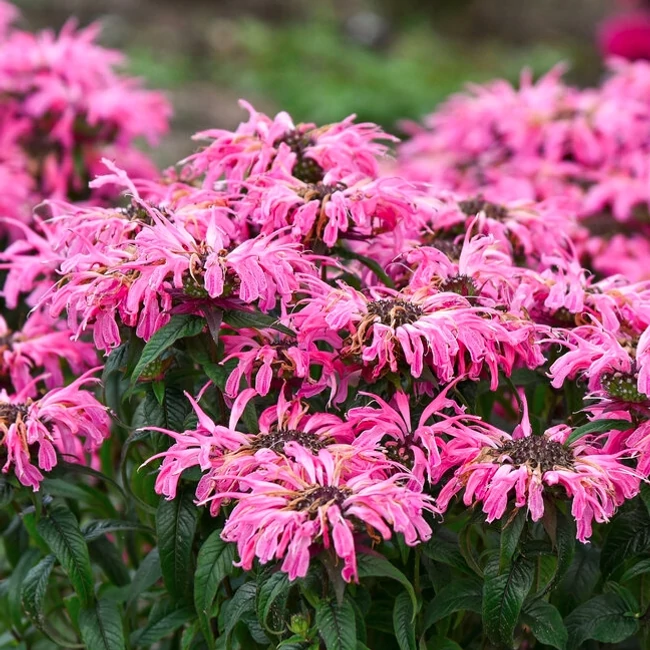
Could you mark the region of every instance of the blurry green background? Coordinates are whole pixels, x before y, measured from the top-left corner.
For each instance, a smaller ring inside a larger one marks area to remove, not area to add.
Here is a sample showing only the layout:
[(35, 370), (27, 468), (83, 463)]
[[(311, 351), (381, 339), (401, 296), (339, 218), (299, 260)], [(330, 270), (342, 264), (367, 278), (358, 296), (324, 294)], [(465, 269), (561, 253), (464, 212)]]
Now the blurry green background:
[(68, 16), (76, 16), (82, 24), (98, 20), (103, 24), (102, 44), (123, 49), (130, 57), (130, 72), (147, 78), (149, 86), (167, 89), (176, 111), (172, 133), (157, 155), (161, 163), (168, 163), (187, 154), (194, 146), (186, 140), (192, 132), (211, 127), (234, 127), (244, 115), (236, 103), (242, 96), (264, 111), (288, 110), (297, 121), (330, 122), (356, 112), (360, 120), (372, 120), (399, 134), (399, 120), (421, 118), (450, 93), (461, 89), (468, 81), (483, 81), (497, 76), (516, 80), (522, 67), (528, 66), (539, 74), (561, 60), (570, 64), (568, 79), (579, 84), (595, 83), (603, 72), (594, 37), (598, 22), (614, 8), (612, 0), (155, 0), (17, 0), (24, 28), (60, 27)]

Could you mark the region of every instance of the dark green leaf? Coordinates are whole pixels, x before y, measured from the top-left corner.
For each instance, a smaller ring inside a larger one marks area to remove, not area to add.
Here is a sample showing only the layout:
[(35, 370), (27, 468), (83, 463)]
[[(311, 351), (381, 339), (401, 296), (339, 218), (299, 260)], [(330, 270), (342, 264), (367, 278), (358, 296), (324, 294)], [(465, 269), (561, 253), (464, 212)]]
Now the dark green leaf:
[(13, 489), (11, 485), (7, 479), (3, 477), (0, 477), (0, 509), (6, 507), (11, 501), (13, 497)]
[(533, 634), (540, 643), (551, 646), (560, 650), (565, 650), (568, 638), (568, 633), (563, 621), (560, 613), (554, 606), (543, 600), (538, 600), (526, 607), (522, 617), (523, 622), (530, 627)]
[(431, 538), (427, 543), (422, 545), (422, 552), (428, 557), (433, 560), (456, 568), (465, 572), (471, 571), (468, 566), (459, 548), (457, 536), (452, 532), (444, 528), (440, 527), (435, 529)]
[(604, 577), (608, 577), (622, 562), (650, 549), (650, 516), (644, 507), (637, 507), (636, 509), (618, 514), (608, 526), (606, 539), (602, 549), (601, 562), (601, 569)]
[(225, 636), (229, 637), (238, 622), (247, 614), (255, 612), (257, 586), (254, 582), (245, 583), (239, 587), (232, 598), (225, 604), (223, 615), (226, 622), (225, 629)]
[(138, 568), (132, 579), (131, 583), (129, 599), (129, 606), (145, 591), (161, 579), (162, 575), (158, 548), (154, 548), (144, 559)]
[(638, 562), (627, 570), (620, 579), (621, 582), (626, 582), (640, 575), (650, 572), (650, 559), (645, 559)]
[(110, 540), (105, 537), (100, 537), (88, 543), (90, 556), (93, 563), (101, 567), (108, 580), (113, 584), (120, 587), (130, 584), (130, 575), (123, 561), (122, 554)]
[(403, 585), (411, 599), (414, 613), (417, 608), (417, 601), (414, 589), (407, 577), (387, 560), (380, 556), (362, 554), (357, 557), (359, 578), (380, 577), (390, 578), (399, 582)]
[(138, 522), (122, 520), (97, 520), (84, 525), (81, 529), (81, 531), (86, 541), (92, 541), (108, 533), (127, 531), (140, 531), (150, 533), (155, 532), (150, 527)]
[(162, 499), (156, 513), (156, 526), (161, 567), (165, 585), (172, 598), (178, 601), (189, 599), (192, 589), (193, 568), (192, 563), (192, 547), (199, 515), (199, 508), (194, 504), (192, 493), (188, 490), (182, 490), (173, 501)]
[(156, 603), (150, 614), (149, 619), (144, 628), (134, 631), (130, 637), (130, 643), (135, 646), (142, 646), (149, 647), (157, 641), (171, 634), (186, 622), (191, 619), (194, 614), (192, 608), (178, 603), (174, 603), (167, 600), (163, 600)]
[(146, 344), (138, 361), (131, 375), (131, 384), (134, 384), (148, 365), (157, 359), (178, 340), (183, 338), (195, 336), (199, 334), (203, 331), (205, 324), (205, 320), (198, 316), (187, 314), (176, 314), (171, 317), (169, 322), (163, 327), (154, 333), (150, 339)]
[(356, 634), (356, 623), (354, 611), (349, 602), (345, 600), (340, 605), (331, 599), (320, 600), (316, 610), (316, 625), (327, 650), (356, 650), (357, 643)]
[(11, 573), (8, 579), (7, 584), (8, 613), (15, 627), (20, 629), (21, 615), (21, 595), (24, 580), (37, 561), (40, 556), (38, 549), (29, 548), (21, 557), (18, 563)]
[(82, 608), (79, 614), (79, 626), (82, 639), (89, 650), (121, 650), (125, 647), (125, 643), (122, 622), (118, 608), (115, 603), (105, 599), (99, 599), (90, 607)]
[(83, 606), (88, 606), (94, 599), (94, 586), (88, 548), (79, 527), (77, 520), (74, 515), (67, 507), (60, 505), (54, 505), (48, 509), (47, 515), (40, 520), (37, 525), (38, 532), (46, 542), (66, 572)]
[(571, 434), (564, 444), (569, 445), (573, 443), (585, 435), (595, 433), (601, 433), (614, 430), (625, 430), (634, 428), (634, 425), (630, 421), (619, 419), (604, 419), (590, 422), (575, 429)]
[(490, 639), (494, 643), (512, 646), (513, 633), (518, 620), (522, 605), (533, 583), (534, 575), (534, 567), (533, 563), (519, 556), (507, 567), (503, 573), (486, 575), (483, 590), (482, 614), (484, 627)]
[(629, 616), (630, 612), (628, 605), (619, 595), (612, 593), (597, 596), (582, 604), (569, 615), (565, 621), (569, 636), (569, 648), (576, 648), (589, 638), (605, 643), (620, 643), (637, 632), (639, 623), (636, 618)]
[(287, 574), (278, 570), (265, 580), (258, 583), (257, 598), (256, 606), (258, 619), (264, 629), (272, 634), (281, 634), (286, 628), (286, 624), (284, 620), (283, 614), (291, 586)]
[(482, 582), (474, 577), (455, 578), (454, 581), (440, 590), (426, 608), (424, 628), (427, 629), (440, 620), (459, 610), (468, 610), (479, 613), (482, 611)]
[(413, 622), (415, 614), (412, 603), (409, 596), (406, 592), (401, 592), (396, 596), (393, 614), (393, 623), (395, 632), (395, 636), (399, 644), (400, 650), (416, 650), (415, 626)]
[(221, 538), (221, 530), (215, 530), (202, 545), (197, 558), (197, 565), (194, 580), (194, 603), (198, 616), (201, 629), (210, 648), (214, 648), (214, 640), (210, 620), (212, 616), (212, 606), (220, 584), (226, 576), (232, 573), (235, 556), (235, 545), (224, 542)]
[(456, 642), (452, 640), (442, 636), (433, 636), (426, 644), (426, 650), (464, 650)]
[(292, 330), (278, 322), (278, 319), (258, 311), (229, 310), (224, 312), (223, 321), (229, 325), (237, 329), (246, 328), (254, 328), (261, 329), (270, 328), (289, 335), (295, 334)]
[(73, 642), (62, 638), (54, 627), (48, 621), (47, 614), (44, 607), (44, 601), (51, 573), (56, 561), (55, 555), (48, 555), (29, 571), (23, 582), (21, 596), (23, 608), (36, 627), (54, 642), (57, 647), (67, 647)]
[(500, 570), (504, 570), (506, 566), (510, 563), (515, 552), (525, 524), (527, 516), (527, 512), (523, 509), (518, 509), (515, 515), (510, 518), (503, 526), (501, 531), (500, 548), (500, 557), (499, 564)]

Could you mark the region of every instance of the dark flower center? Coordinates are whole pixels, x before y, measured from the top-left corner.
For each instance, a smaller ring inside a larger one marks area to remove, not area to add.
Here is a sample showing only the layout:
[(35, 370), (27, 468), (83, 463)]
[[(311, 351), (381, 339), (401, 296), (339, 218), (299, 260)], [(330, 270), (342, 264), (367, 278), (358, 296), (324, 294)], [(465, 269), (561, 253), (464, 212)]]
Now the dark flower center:
[(637, 403), (643, 403), (650, 399), (646, 395), (640, 392), (637, 387), (638, 373), (627, 373), (616, 372), (604, 374), (601, 378), (600, 382), (603, 389), (612, 397), (626, 402)]
[(478, 289), (474, 280), (470, 276), (460, 274), (448, 278), (440, 284), (440, 290), (444, 292), (452, 292), (465, 297), (472, 297), (478, 295)]
[(8, 426), (16, 422), (19, 415), (22, 415), (24, 420), (28, 412), (27, 406), (23, 404), (18, 404), (0, 403), (0, 424)]
[(436, 238), (431, 243), (433, 247), (442, 252), (452, 261), (458, 261), (462, 251), (462, 246), (452, 241), (444, 239)]
[(414, 453), (411, 445), (393, 440), (384, 441), (385, 454), (388, 459), (392, 461), (400, 464), (410, 469), (413, 467)]
[(311, 184), (319, 183), (323, 179), (324, 171), (322, 167), (313, 159), (307, 156), (305, 150), (309, 147), (314, 145), (315, 141), (308, 135), (297, 130), (293, 130), (275, 142), (275, 147), (284, 142), (296, 155), (296, 161), (292, 170), (293, 176), (306, 183)]
[(293, 510), (307, 510), (314, 514), (321, 507), (331, 505), (336, 505), (341, 508), (346, 499), (353, 493), (349, 488), (340, 488), (333, 486), (319, 486), (303, 491), (291, 504)]
[(395, 328), (407, 324), (416, 322), (424, 313), (423, 309), (419, 306), (401, 299), (381, 299), (369, 303), (367, 307), (368, 314), (379, 319), (382, 324)]
[(559, 442), (550, 440), (544, 436), (529, 436), (513, 440), (507, 441), (499, 448), (495, 450), (499, 457), (506, 455), (512, 460), (512, 464), (517, 466), (528, 465), (535, 467), (539, 466), (542, 472), (550, 471), (557, 467), (572, 468), (574, 461), (573, 453)]
[(321, 440), (315, 434), (296, 430), (281, 430), (283, 429), (257, 435), (251, 443), (251, 448), (256, 451), (261, 449), (282, 450), (287, 442), (295, 442), (312, 452), (317, 452), (325, 447), (325, 443)]
[(330, 196), (335, 192), (345, 190), (346, 186), (342, 183), (331, 184), (324, 184), (320, 182), (308, 184), (306, 188), (301, 188), (298, 192), (299, 195), (307, 201), (317, 200), (322, 202), (325, 199)]
[(459, 202), (459, 207), (463, 213), (469, 216), (475, 216), (480, 212), (484, 212), (488, 218), (498, 220), (505, 220), (508, 216), (508, 210), (503, 206), (492, 203), (484, 200), (481, 196), (478, 196), (473, 198)]

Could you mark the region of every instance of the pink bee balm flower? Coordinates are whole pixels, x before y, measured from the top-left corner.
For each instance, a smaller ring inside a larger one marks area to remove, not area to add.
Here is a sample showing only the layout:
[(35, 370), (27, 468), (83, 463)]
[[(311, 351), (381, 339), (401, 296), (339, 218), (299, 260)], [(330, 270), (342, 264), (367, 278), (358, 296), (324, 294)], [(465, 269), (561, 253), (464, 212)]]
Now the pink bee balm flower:
[(40, 470), (49, 471), (57, 464), (57, 452), (69, 461), (82, 464), (87, 464), (87, 454), (97, 449), (110, 432), (110, 418), (106, 409), (84, 386), (98, 381), (90, 377), (90, 373), (86, 373), (66, 387), (51, 390), (43, 397), (35, 401), (26, 397), (25, 390), (12, 396), (0, 390), (0, 445), (5, 448), (7, 456), (2, 471), (6, 474), (13, 466), (15, 475), (21, 483), (38, 491), (43, 475)]
[(374, 124), (354, 124), (354, 115), (341, 122), (321, 127), (311, 124), (294, 124), (291, 117), (285, 112), (280, 113), (272, 119), (256, 110), (246, 102), (241, 101), (240, 105), (250, 113), (249, 120), (241, 124), (234, 132), (214, 129), (197, 134), (194, 139), (213, 140), (207, 147), (187, 159), (183, 177), (204, 176), (204, 186), (211, 187), (223, 177), (231, 181), (243, 181), (248, 177), (272, 171), (281, 170), (306, 183), (317, 183), (322, 181), (326, 173), (335, 173), (335, 180), (352, 173), (377, 178), (379, 171), (377, 158), (386, 154), (388, 148), (379, 141), (396, 141), (394, 137), (386, 134)]
[(490, 376), (493, 389), (497, 387), (499, 368), (510, 374), (516, 360), (532, 368), (543, 363), (543, 357), (535, 342), (534, 324), (513, 317), (507, 326), (499, 312), (475, 306), (464, 296), (449, 292), (431, 293), (426, 288), (410, 294), (406, 291), (399, 293), (376, 289), (367, 296), (340, 282), (337, 290), (315, 280), (309, 284), (311, 296), (301, 312), (295, 316), (301, 337), (328, 329), (338, 332), (344, 329), (350, 336), (341, 351), (342, 356), (359, 359), (369, 368), (373, 380), (386, 371), (395, 372), (406, 366), (415, 379), (421, 377), (425, 367), (429, 368), (443, 384), (461, 375), (477, 380), (485, 370)]
[(31, 313), (21, 330), (13, 332), (8, 328), (4, 320), (0, 315), (0, 378), (9, 377), (15, 392), (26, 391), (26, 396), (35, 397), (37, 388), (32, 376), (34, 372), (40, 373), (45, 370), (45, 384), (49, 389), (63, 385), (62, 362), (66, 362), (77, 376), (97, 363), (97, 355), (91, 343), (71, 340), (71, 332), (64, 327), (62, 323), (51, 318), (41, 311), (36, 311)]
[[(176, 441), (169, 449), (149, 459), (147, 463), (157, 458), (164, 458), (156, 482), (156, 492), (174, 499), (181, 474), (188, 468), (198, 466), (204, 474), (197, 487), (197, 499), (203, 502), (211, 500), (211, 513), (217, 515), (222, 500), (214, 492), (230, 490), (239, 480), (260, 468), (290, 464), (305, 454), (315, 453), (327, 447), (330, 451), (345, 455), (356, 453), (356, 449), (348, 444), (354, 440), (351, 427), (335, 415), (322, 413), (308, 414), (308, 405), (298, 400), (287, 400), (281, 391), (276, 407), (270, 407), (261, 414), (259, 421), (259, 434), (241, 433), (237, 427), (245, 407), (256, 392), (252, 389), (244, 389), (233, 403), (228, 426), (218, 425), (205, 413), (194, 399), (187, 395), (198, 417), (198, 425), (195, 430), (178, 433), (164, 429), (151, 428), (171, 436)], [(377, 452), (374, 457), (382, 458)]]
[(238, 500), (221, 533), (223, 540), (237, 544), (241, 567), (250, 570), (256, 557), (262, 564), (282, 559), (281, 569), (293, 580), (307, 575), (312, 554), (322, 548), (328, 550), (343, 561), (342, 576), (347, 582), (358, 581), (356, 556), (357, 548), (356, 538), (363, 536), (390, 538), (394, 532), (403, 534), (406, 544), (412, 546), (431, 537), (431, 530), (422, 513), (434, 510), (427, 496), (404, 485), (412, 477), (403, 472), (379, 481), (372, 470), (351, 475), (346, 470), (346, 459), (337, 459), (324, 449), (316, 455), (303, 455), (293, 466), (280, 469), (273, 480), (250, 477), (244, 481), (250, 486), (247, 492), (230, 492), (219, 496)]
[(621, 462), (622, 453), (607, 454), (579, 440), (566, 445), (572, 430), (567, 425), (559, 425), (533, 436), (526, 409), (522, 422), (511, 435), (496, 429), (481, 436), (458, 435), (448, 445), (448, 452), (459, 464), (453, 476), (443, 487), (436, 503), (444, 511), (454, 495), (464, 490), (463, 503), (468, 506), (480, 503), (489, 523), (504, 516), (513, 490), (515, 508), (527, 508), (533, 522), (541, 519), (545, 511), (544, 496), (549, 487), (560, 486), (572, 501), (571, 512), (577, 524), (577, 538), (585, 543), (591, 535), (593, 521), (607, 522), (622, 503), (639, 492), (639, 475)]

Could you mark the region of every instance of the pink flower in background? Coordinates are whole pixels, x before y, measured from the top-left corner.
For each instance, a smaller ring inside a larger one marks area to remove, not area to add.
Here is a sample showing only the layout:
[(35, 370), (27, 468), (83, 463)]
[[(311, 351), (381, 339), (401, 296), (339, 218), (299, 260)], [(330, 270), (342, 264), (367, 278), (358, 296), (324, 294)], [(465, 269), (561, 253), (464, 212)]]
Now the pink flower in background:
[(650, 12), (638, 10), (608, 17), (599, 27), (598, 40), (599, 47), (604, 57), (616, 56), (631, 60), (650, 59)]

